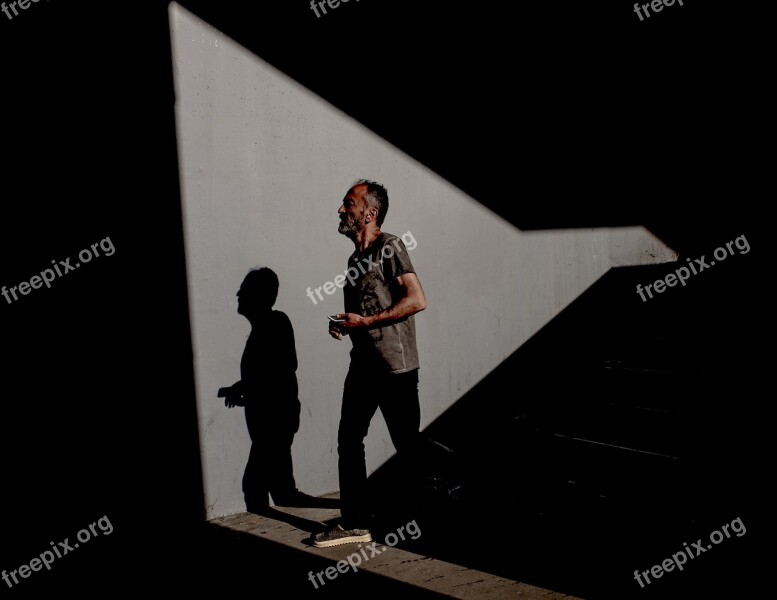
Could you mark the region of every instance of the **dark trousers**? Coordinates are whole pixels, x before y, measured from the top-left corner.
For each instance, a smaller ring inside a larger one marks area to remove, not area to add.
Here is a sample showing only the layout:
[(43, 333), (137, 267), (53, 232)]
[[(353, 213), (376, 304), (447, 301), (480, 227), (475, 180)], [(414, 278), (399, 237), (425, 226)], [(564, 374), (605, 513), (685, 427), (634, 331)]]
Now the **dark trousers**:
[(251, 512), (265, 508), (269, 505), (268, 494), (272, 495), (273, 501), (277, 504), (294, 495), (297, 491), (293, 473), (293, 467), (291, 450), (293, 439), (299, 424), (298, 415), (279, 415), (277, 410), (269, 412), (265, 407), (247, 402), (245, 409), (247, 425), (252, 442), (242, 484), (247, 509)]
[(351, 366), (345, 381), (341, 416), (338, 435), (338, 462), (343, 526), (348, 529), (355, 528), (366, 528), (370, 514), (369, 500), (367, 496), (367, 483), (364, 440), (376, 410), (380, 408), (399, 458), (405, 467), (410, 467), (419, 446), (420, 410), (418, 394), (418, 370), (397, 374), (375, 374), (372, 370)]

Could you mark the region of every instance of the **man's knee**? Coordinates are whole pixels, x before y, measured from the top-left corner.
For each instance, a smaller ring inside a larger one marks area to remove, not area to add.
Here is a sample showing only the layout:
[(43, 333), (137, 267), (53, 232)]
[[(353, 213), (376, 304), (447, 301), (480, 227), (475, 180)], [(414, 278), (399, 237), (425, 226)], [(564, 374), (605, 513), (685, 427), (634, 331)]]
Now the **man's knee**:
[(421, 450), (420, 445), (420, 433), (411, 431), (397, 436), (392, 439), (397, 453), (405, 455), (410, 454), (416, 454)]

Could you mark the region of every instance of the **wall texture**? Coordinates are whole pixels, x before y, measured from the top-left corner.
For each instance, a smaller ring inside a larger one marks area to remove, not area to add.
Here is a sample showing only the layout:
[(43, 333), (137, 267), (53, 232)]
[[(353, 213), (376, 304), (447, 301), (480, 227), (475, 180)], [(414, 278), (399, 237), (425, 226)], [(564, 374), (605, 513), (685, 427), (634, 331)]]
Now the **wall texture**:
[[(241, 408), (227, 410), (215, 392), (239, 379), (239, 362), (250, 324), (236, 313), (236, 292), (248, 269), (265, 264), (277, 272), (282, 287), (275, 308), (288, 314), (296, 332), (302, 420), (292, 451), (298, 488), (316, 494), (337, 490), (336, 437), (342, 387), (348, 364), (349, 341), (334, 341), (327, 333), (326, 315), (342, 310), (342, 291), (315, 303), (305, 294), (343, 272), (353, 245), (337, 232), (337, 208), (353, 180), (364, 177), (379, 181), (388, 187), (391, 205), (383, 230), (400, 235), (408, 232), (417, 244), (410, 252), (428, 299), (428, 309), (416, 317), (421, 366), (420, 390), (424, 428), (613, 266), (672, 261), (677, 255), (642, 228), (600, 229), (521, 232), (409, 157), (174, 3), (170, 5), (176, 88), (176, 112), (203, 473), (208, 517), (244, 511), (240, 482), (250, 444)], [(385, 425), (378, 413), (367, 441), (368, 470), (374, 470), (394, 453)], [(504, 189), (515, 203), (527, 201), (517, 189)]]

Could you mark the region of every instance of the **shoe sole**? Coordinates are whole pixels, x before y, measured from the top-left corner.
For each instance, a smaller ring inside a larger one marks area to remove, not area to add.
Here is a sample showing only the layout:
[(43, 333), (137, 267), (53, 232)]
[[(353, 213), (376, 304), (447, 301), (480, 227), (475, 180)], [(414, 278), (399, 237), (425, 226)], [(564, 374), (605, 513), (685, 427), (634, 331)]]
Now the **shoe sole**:
[(352, 543), (358, 543), (371, 542), (372, 540), (371, 534), (368, 534), (360, 536), (351, 536), (325, 541), (314, 541), (313, 545), (318, 548), (324, 548)]

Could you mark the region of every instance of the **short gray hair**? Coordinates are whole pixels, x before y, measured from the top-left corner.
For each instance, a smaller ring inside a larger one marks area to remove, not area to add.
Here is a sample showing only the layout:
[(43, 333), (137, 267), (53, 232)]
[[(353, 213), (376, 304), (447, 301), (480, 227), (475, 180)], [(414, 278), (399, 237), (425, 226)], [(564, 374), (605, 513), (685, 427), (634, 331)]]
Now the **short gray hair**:
[(386, 188), (382, 185), (376, 182), (365, 179), (360, 179), (353, 186), (366, 185), (368, 190), (364, 196), (370, 206), (378, 210), (377, 225), (380, 227), (385, 219), (389, 206), (388, 194)]

